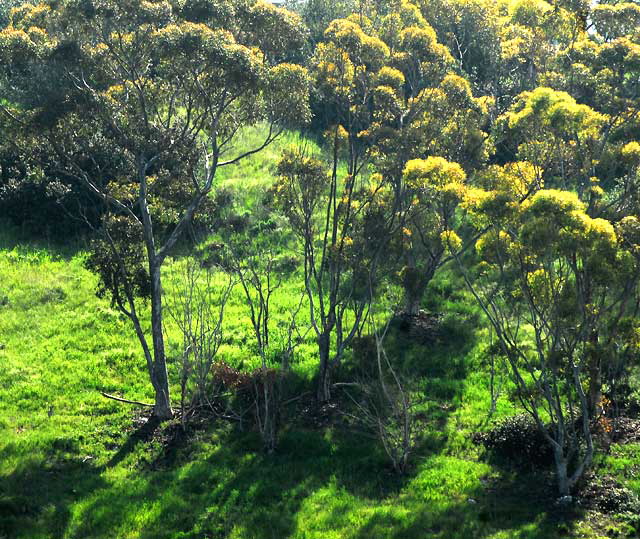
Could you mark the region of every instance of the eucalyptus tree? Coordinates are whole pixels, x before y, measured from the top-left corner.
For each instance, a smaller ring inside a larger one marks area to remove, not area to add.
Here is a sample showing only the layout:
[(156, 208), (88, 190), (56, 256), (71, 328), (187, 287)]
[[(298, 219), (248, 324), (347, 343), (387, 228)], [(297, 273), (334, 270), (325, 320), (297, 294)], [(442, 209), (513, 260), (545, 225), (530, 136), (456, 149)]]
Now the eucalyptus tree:
[(637, 309), (636, 292), (638, 281), (637, 260), (607, 220), (588, 217), (585, 206), (574, 193), (555, 190), (540, 190), (521, 204), (514, 204), (496, 213), (497, 205), (489, 203), (502, 197), (499, 189), (487, 195), (482, 203), (489, 211), (484, 213), (491, 230), (478, 241), (477, 249), (482, 261), (475, 278), (463, 269), (466, 281), (494, 330), (504, 355), (507, 359), (520, 402), (536, 422), (552, 448), (559, 494), (567, 495), (590, 466), (596, 449), (591, 433), (602, 407), (600, 373), (602, 342), (611, 343), (624, 333), (625, 319)]
[(582, 39), (571, 46), (559, 50), (549, 71), (544, 78), (545, 84), (559, 90), (567, 91), (579, 102), (590, 106), (599, 112), (608, 114), (611, 118), (612, 127), (616, 129), (637, 119), (638, 112), (637, 99), (640, 94), (640, 45), (628, 36), (623, 36), (605, 43), (599, 43), (593, 39)]
[[(314, 73), (325, 102), (331, 103), (332, 143), (337, 147), (340, 137), (344, 139), (348, 178), (354, 178), (372, 165), (392, 192), (391, 211), (395, 212), (396, 231), (413, 227), (416, 234), (412, 243), (396, 237), (393, 252), (405, 262), (401, 284), (406, 285), (407, 309), (414, 313), (419, 304), (418, 289), (423, 290), (440, 264), (442, 250), (438, 248), (428, 255), (415, 227), (420, 222), (427, 227), (426, 221), (415, 217), (424, 210), (415, 211), (415, 204), (420, 201), (434, 209), (436, 204), (426, 201), (427, 188), (417, 199), (415, 188), (405, 185), (404, 170), (410, 160), (437, 156), (459, 163), (466, 170), (473, 170), (487, 159), (488, 137), (483, 130), (488, 114), (488, 100), (474, 98), (469, 82), (452, 72), (456, 64), (446, 48), (438, 42), (435, 31), (426, 21), (417, 5), (406, 1), (396, 1), (388, 12), (379, 12), (373, 20), (354, 15), (345, 20), (334, 21), (327, 30), (324, 42), (319, 44), (315, 56)], [(422, 228), (423, 237), (431, 236), (433, 231)], [(410, 218), (413, 224), (400, 225)]]
[(339, 178), (322, 160), (296, 152), (285, 154), (278, 167), (279, 179), (275, 188), (275, 198), (301, 243), (304, 259), (304, 283), (308, 302), (311, 325), (317, 339), (319, 362), (317, 396), (318, 403), (330, 401), (334, 371), (340, 364), (347, 348), (361, 332), (366, 322), (379, 280), (380, 260), (393, 224), (393, 214), (389, 211), (390, 203), (382, 178), (376, 174), (369, 177), (360, 177), (356, 183), (350, 176)]
[(424, 0), (418, 3), (425, 18), (437, 33), (438, 41), (446, 45), (460, 68), (469, 78), (477, 95), (492, 95), (497, 97), (501, 95), (500, 73), (501, 53), (501, 28), (500, 3), (490, 0)]
[(629, 1), (619, 1), (621, 2), (599, 3), (593, 7), (591, 14), (592, 23), (599, 36), (607, 42), (617, 38), (639, 34), (638, 29), (640, 26), (640, 6), (637, 2)]
[[(279, 62), (291, 49), (302, 46), (304, 34), (300, 17), (262, 1), (214, 1), (70, 0), (17, 8), (12, 13), (9, 26), (0, 33), (0, 81), (5, 100), (1, 111), (20, 131), (22, 142), (44, 147), (55, 157), (58, 173), (87, 186), (102, 203), (105, 210), (98, 249), (89, 263), (100, 275), (102, 288), (131, 320), (143, 350), (155, 397), (154, 414), (159, 418), (172, 417), (163, 329), (162, 268), (177, 241), (212, 192), (218, 171), (266, 147), (288, 123), (308, 119), (308, 77), (303, 67)], [(234, 151), (234, 142), (243, 125), (267, 122), (265, 139), (252, 148)], [(136, 297), (142, 295), (150, 299), (151, 331), (147, 331)]]
[[(373, 124), (375, 115), (384, 113), (389, 103), (377, 98), (375, 91), (380, 73), (389, 62), (391, 48), (379, 37), (365, 16), (353, 15), (346, 19), (337, 19), (330, 23), (311, 60), (311, 70), (324, 115), (320, 120), (326, 128), (325, 137), (328, 149), (327, 166), (319, 160), (298, 154), (287, 154), (280, 165), (279, 199), (282, 207), (302, 243), (305, 257), (305, 286), (309, 300), (312, 324), (318, 341), (320, 369), (317, 397), (320, 402), (329, 401), (331, 394), (331, 372), (340, 362), (348, 345), (363, 326), (369, 303), (366, 293), (368, 282), (377, 263), (375, 254), (386, 234), (371, 235), (370, 247), (358, 239), (358, 229), (384, 182), (380, 176), (369, 174), (374, 144), (366, 130)], [(360, 259), (361, 268), (352, 263)]]
[[(394, 209), (397, 213), (399, 238), (395, 243), (398, 255), (403, 263), (400, 281), (405, 291), (405, 311), (413, 315), (417, 314), (424, 291), (437, 270), (448, 260), (443, 255), (455, 242), (450, 242), (448, 247), (439, 239), (441, 234), (452, 232), (458, 228), (462, 222), (456, 208), (458, 203), (464, 196), (467, 176), (483, 166), (489, 153), (490, 141), (483, 129), (488, 113), (487, 102), (472, 96), (470, 85), (464, 78), (448, 73), (436, 86), (422, 89), (416, 96), (407, 98), (396, 90), (395, 98), (397, 115), (380, 119), (371, 129), (375, 141), (376, 165), (393, 189), (394, 197)], [(377, 91), (391, 97), (390, 86), (383, 86), (393, 73), (385, 72), (380, 75), (381, 85)], [(402, 72), (397, 72), (396, 78), (401, 79)], [(449, 187), (448, 195), (443, 196)]]
[(462, 246), (462, 241), (457, 233), (459, 222), (456, 213), (459, 203), (464, 199), (467, 186), (467, 176), (460, 165), (439, 157), (430, 157), (425, 160), (418, 159), (409, 161), (405, 169), (403, 178), (407, 195), (409, 207), (402, 231), (402, 239), (406, 262), (400, 274), (405, 296), (405, 313), (412, 315), (418, 315), (421, 301), (427, 286), (434, 276), (438, 268), (447, 260), (445, 253), (459, 250)]
[[(324, 123), (328, 128), (325, 134), (330, 151), (328, 192), (306, 193), (324, 217), (324, 222), (318, 226), (312, 213), (295, 220), (309, 223), (302, 235), (309, 269), (308, 289), (316, 318), (321, 364), (319, 400), (328, 400), (330, 385), (329, 370), (340, 361), (344, 349), (363, 324), (367, 302), (355, 301), (348, 330), (343, 328), (346, 304), (344, 298), (357, 296), (355, 280), (351, 279), (351, 291), (342, 275), (350, 264), (343, 259), (344, 241), (357, 245), (358, 217), (375, 214), (380, 217), (376, 234), (371, 236), (372, 249), (368, 252), (348, 247), (350, 261), (357, 251), (362, 274), (375, 281), (382, 262), (374, 252), (390, 241), (392, 232), (399, 230), (409, 197), (402, 186), (402, 174), (408, 159), (435, 154), (466, 157), (479, 151), (476, 145), (468, 143), (478, 124), (474, 116), (478, 108), (462, 80), (447, 74), (453, 65), (453, 61), (415, 5), (405, 1), (393, 2), (394, 9), (371, 11), (372, 18), (356, 13), (347, 18), (333, 21), (327, 29), (312, 58), (312, 73), (326, 113)], [(323, 175), (315, 164), (298, 156), (298, 163), (294, 167), (295, 158), (287, 159), (284, 174), (288, 193), (306, 177), (319, 178)], [(318, 246), (311, 229), (323, 239)], [(330, 349), (336, 340), (335, 355)], [(289, 205), (302, 208), (304, 204)]]
[(603, 143), (606, 139), (606, 128), (608, 117), (594, 110), (588, 106), (577, 103), (575, 99), (565, 92), (556, 91), (549, 88), (539, 87), (532, 91), (521, 94), (510, 108), (498, 119), (495, 131), (496, 143), (509, 160), (517, 159), (530, 162), (544, 171), (547, 186), (576, 189), (586, 197), (590, 196), (596, 165), (603, 149)]

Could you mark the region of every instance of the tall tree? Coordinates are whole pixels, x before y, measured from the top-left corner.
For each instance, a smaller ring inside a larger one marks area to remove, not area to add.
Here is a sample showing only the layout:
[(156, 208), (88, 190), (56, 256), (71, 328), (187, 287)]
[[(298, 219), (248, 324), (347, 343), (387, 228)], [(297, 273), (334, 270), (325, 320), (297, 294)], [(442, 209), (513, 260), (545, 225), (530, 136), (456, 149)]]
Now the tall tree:
[(498, 119), (496, 131), (496, 138), (502, 149), (510, 159), (516, 157), (521, 160), (530, 162), (544, 171), (547, 186), (575, 189), (586, 196), (592, 183), (591, 178), (595, 176), (595, 167), (606, 140), (606, 128), (608, 118), (585, 105), (579, 104), (567, 92), (559, 92), (549, 88), (539, 87), (532, 91), (521, 94), (509, 110)]
[(619, 240), (612, 224), (604, 219), (591, 219), (585, 211), (585, 206), (574, 193), (554, 190), (541, 190), (523, 203), (513, 206), (510, 211), (491, 215), (492, 229), (477, 243), (478, 251), (483, 261), (479, 277), (475, 280), (465, 271), (465, 279), (493, 328), (509, 365), (520, 402), (537, 423), (553, 451), (558, 489), (561, 495), (567, 495), (592, 463), (595, 449), (591, 431), (601, 403), (599, 372), (600, 337), (607, 335), (612, 339), (620, 335), (624, 318), (638, 307), (632, 299), (638, 283), (636, 260)]
[[(117, 1), (69, 0), (36, 6), (26, 5), (13, 12), (9, 26), (0, 33), (1, 86), (6, 100), (1, 112), (20, 130), (23, 142), (48, 148), (62, 174), (88, 186), (104, 205), (106, 213), (101, 229), (103, 250), (92, 260), (115, 304), (131, 319), (145, 357), (155, 396), (154, 414), (161, 419), (172, 416), (163, 328), (162, 268), (170, 252), (213, 189), (217, 172), (266, 147), (288, 123), (307, 119), (308, 80), (304, 68), (278, 61), (304, 41), (300, 17), (262, 1), (221, 2), (193, 0), (177, 3), (135, 0)], [(269, 124), (264, 140), (254, 148), (234, 152), (233, 143), (243, 126), (263, 121)], [(147, 332), (136, 298), (139, 292), (150, 299), (151, 330)]]
[[(276, 188), (276, 195), (280, 206), (301, 242), (304, 256), (304, 275), (306, 292), (309, 303), (311, 325), (317, 337), (319, 360), (319, 375), (316, 399), (322, 404), (330, 400), (333, 372), (343, 359), (346, 349), (363, 328), (371, 306), (373, 293), (378, 283), (378, 272), (382, 250), (386, 243), (392, 223), (384, 195), (384, 184), (380, 176), (365, 177), (348, 175), (344, 177), (337, 173), (337, 164), (331, 172), (320, 160), (297, 153), (286, 154), (278, 167), (280, 178)], [(336, 139), (334, 151), (338, 155), (344, 155), (339, 149), (347, 144), (346, 139)]]

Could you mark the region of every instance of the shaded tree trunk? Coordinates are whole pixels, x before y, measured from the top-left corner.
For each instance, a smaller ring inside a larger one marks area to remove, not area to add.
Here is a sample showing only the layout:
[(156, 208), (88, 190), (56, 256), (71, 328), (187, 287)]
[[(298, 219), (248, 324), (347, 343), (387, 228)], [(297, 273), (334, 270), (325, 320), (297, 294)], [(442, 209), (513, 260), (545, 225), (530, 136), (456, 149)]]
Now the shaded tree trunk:
[(568, 475), (568, 469), (567, 460), (561, 447), (554, 447), (553, 449), (556, 474), (556, 479), (560, 496), (568, 496), (570, 493), (570, 487)]
[(154, 416), (160, 419), (169, 419), (173, 417), (173, 412), (171, 406), (163, 329), (162, 292), (160, 267), (150, 262), (151, 284), (151, 300), (153, 355), (153, 366), (150, 374), (155, 393), (155, 399)]
[(420, 269), (410, 260), (409, 264), (403, 270), (404, 274), (402, 284), (404, 292), (404, 305), (405, 313), (412, 316), (419, 315), (421, 303), (427, 288), (435, 273), (436, 265), (430, 265), (429, 267)]
[(588, 362), (588, 375), (589, 379), (588, 398), (589, 409), (591, 417), (597, 419), (602, 413), (602, 379), (600, 355), (598, 347), (599, 339), (598, 331), (593, 331), (590, 336), (589, 340), (590, 342)]
[(422, 297), (422, 294), (415, 293), (415, 291), (411, 289), (406, 289), (405, 292), (405, 308), (404, 306), (405, 313), (411, 316), (416, 316), (419, 314)]
[(320, 365), (317, 392), (317, 399), (318, 403), (323, 404), (331, 400), (331, 375), (330, 352), (330, 337), (328, 333), (323, 333), (318, 338), (318, 342), (320, 361)]

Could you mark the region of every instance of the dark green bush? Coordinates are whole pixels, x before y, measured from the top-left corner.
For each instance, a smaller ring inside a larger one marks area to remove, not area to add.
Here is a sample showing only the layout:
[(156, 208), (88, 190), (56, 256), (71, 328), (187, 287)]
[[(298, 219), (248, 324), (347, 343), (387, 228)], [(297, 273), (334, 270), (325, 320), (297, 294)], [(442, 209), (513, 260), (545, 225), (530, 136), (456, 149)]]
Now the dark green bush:
[(474, 443), (482, 445), (494, 455), (519, 465), (544, 466), (552, 462), (553, 457), (551, 448), (543, 433), (531, 417), (523, 414), (507, 418), (498, 423), (494, 428), (488, 431), (474, 434)]

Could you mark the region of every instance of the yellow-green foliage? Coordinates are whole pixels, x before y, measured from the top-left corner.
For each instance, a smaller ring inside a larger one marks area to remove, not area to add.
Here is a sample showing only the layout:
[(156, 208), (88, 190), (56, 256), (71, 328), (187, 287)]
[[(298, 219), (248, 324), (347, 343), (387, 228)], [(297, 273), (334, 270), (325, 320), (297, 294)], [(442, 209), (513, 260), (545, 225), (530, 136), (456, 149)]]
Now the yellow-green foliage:
[(512, 0), (509, 5), (509, 15), (514, 23), (533, 28), (537, 28), (542, 26), (546, 15), (554, 9), (546, 0)]
[(394, 68), (387, 66), (385, 66), (378, 72), (377, 77), (377, 84), (380, 86), (385, 86), (390, 87), (397, 91), (401, 89), (405, 83), (405, 78), (402, 72)]
[(10, 12), (9, 18), (11, 27), (27, 30), (32, 27), (44, 27), (47, 17), (51, 17), (51, 9), (44, 2), (36, 5), (25, 2), (22, 6), (14, 8)]
[(507, 115), (509, 127), (513, 129), (526, 129), (532, 125), (541, 130), (547, 129), (557, 136), (567, 139), (573, 135), (588, 136), (595, 136), (605, 120), (604, 116), (585, 105), (578, 104), (568, 93), (554, 90), (550, 88), (541, 87), (520, 96), (518, 102)]
[(564, 219), (573, 212), (584, 212), (585, 206), (574, 192), (565, 191), (554, 189), (540, 191), (524, 204), (525, 211), (530, 216), (536, 218), (550, 218), (553, 222)]
[(475, 187), (468, 189), (464, 201), (464, 205), (480, 223), (499, 223), (504, 224), (516, 216), (520, 210), (522, 202), (530, 195), (534, 193), (540, 188), (541, 182), (540, 176), (541, 172), (529, 162), (512, 162), (503, 166), (493, 165), (477, 174), (475, 178)]
[(6, 65), (10, 65), (17, 60), (20, 61), (26, 61), (32, 57), (36, 57), (41, 50), (44, 43), (41, 31), (35, 28), (28, 29), (27, 31), (17, 28), (9, 27), (0, 33), (0, 59)]
[(320, 43), (317, 48), (313, 59), (316, 77), (320, 87), (328, 90), (338, 95), (349, 96), (355, 73), (355, 67), (347, 52), (340, 49), (332, 43)]
[(521, 228), (521, 239), (523, 247), (527, 253), (534, 258), (563, 257), (570, 261), (577, 261), (587, 270), (594, 281), (604, 283), (609, 279), (614, 279), (618, 257), (618, 244), (616, 232), (611, 222), (601, 218), (591, 218), (585, 211), (585, 207), (575, 193), (555, 190), (545, 190), (539, 192), (524, 204)]
[(440, 238), (441, 243), (445, 246), (446, 251), (449, 253), (456, 253), (461, 249), (462, 245), (462, 240), (456, 232), (451, 230), (446, 230), (441, 233)]
[(637, 33), (640, 26), (640, 6), (632, 2), (621, 2), (614, 4), (608, 4), (600, 3), (594, 6), (592, 12), (592, 16), (595, 27), (600, 35), (608, 39), (619, 37), (630, 34)]
[(508, 260), (509, 252), (512, 247), (512, 240), (506, 231), (492, 229), (478, 240), (476, 247), (478, 253), (483, 260), (489, 263), (498, 265), (505, 264)]
[(277, 118), (279, 122), (286, 125), (305, 124), (311, 120), (311, 113), (306, 105), (309, 101), (309, 96), (311, 84), (307, 69), (296, 64), (282, 63), (269, 69), (267, 76), (269, 81), (269, 90), (266, 96), (270, 113), (273, 118)]
[[(400, 34), (400, 38), (402, 46), (403, 52), (409, 54), (421, 62), (433, 62), (452, 63), (452, 58), (450, 53), (447, 48), (437, 42), (437, 37), (435, 31), (430, 26), (426, 27), (411, 26), (404, 29)], [(425, 66), (426, 70), (429, 66)]]
[(626, 164), (632, 167), (636, 167), (640, 166), (640, 144), (636, 141), (631, 141), (624, 146), (621, 151), (621, 155)]
[(331, 23), (325, 32), (325, 38), (329, 41), (335, 43), (338, 47), (346, 52), (354, 63), (365, 65), (368, 69), (376, 70), (381, 68), (390, 53), (389, 48), (383, 41), (377, 38), (366, 34), (360, 26), (354, 22), (342, 19), (344, 20), (336, 20)]
[(448, 189), (457, 189), (463, 186), (466, 180), (466, 175), (463, 169), (456, 163), (452, 163), (441, 157), (430, 157), (426, 159), (417, 159), (409, 161), (406, 166), (404, 172), (405, 181), (408, 187), (414, 189), (433, 189), (441, 191)]
[(475, 104), (473, 97), (471, 86), (467, 79), (449, 72), (441, 82), (440, 87), (450, 101), (460, 108), (465, 107), (470, 108), (474, 106)]

